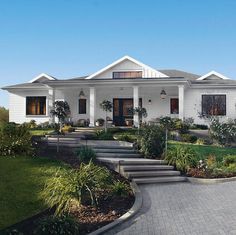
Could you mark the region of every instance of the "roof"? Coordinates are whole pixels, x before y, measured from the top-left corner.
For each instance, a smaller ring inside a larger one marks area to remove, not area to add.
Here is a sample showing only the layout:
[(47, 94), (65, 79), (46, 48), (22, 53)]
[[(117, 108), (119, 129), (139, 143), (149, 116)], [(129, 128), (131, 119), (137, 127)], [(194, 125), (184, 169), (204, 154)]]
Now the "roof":
[(207, 80), (209, 77), (214, 76), (218, 77), (219, 79), (228, 80), (229, 80), (229, 78), (215, 71), (212, 71), (198, 78), (197, 80)]
[(202, 76), (200, 75), (199, 75), (183, 71), (179, 70), (169, 69), (164, 69), (162, 70), (158, 70), (161, 72), (165, 74), (170, 77), (183, 77), (188, 80), (195, 80), (199, 78), (200, 77)]
[(6, 89), (23, 88), (21, 89), (28, 88), (32, 88), (30, 89), (37, 88), (41, 88), (39, 89), (47, 87), (46, 86), (45, 84), (41, 83), (21, 83), (23, 84), (19, 84), (7, 86), (6, 86), (1, 89), (8, 90)]
[(105, 67), (98, 71), (92, 74), (85, 79), (90, 79), (94, 78), (99, 75), (113, 67), (127, 60), (133, 62), (135, 64), (139, 65), (139, 66), (148, 70), (157, 75), (157, 76), (154, 77), (167, 77), (166, 75), (162, 73), (157, 70), (156, 70), (145, 64), (127, 55), (126, 55)]

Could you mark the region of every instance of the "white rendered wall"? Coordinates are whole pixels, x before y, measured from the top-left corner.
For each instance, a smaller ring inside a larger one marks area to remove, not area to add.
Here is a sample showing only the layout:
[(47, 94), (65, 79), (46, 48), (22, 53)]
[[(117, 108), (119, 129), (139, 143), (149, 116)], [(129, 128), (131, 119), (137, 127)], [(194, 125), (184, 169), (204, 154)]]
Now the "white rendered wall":
[[(39, 90), (31, 91), (24, 90), (20, 91), (16, 91), (13, 93), (9, 93), (9, 120), (10, 122), (21, 123), (28, 122), (34, 119), (37, 123), (41, 123), (52, 120), (51, 119), (49, 106), (51, 106), (52, 101), (51, 99), (53, 98), (51, 94), (48, 90)], [(46, 115), (26, 115), (26, 97), (29, 96), (46, 96)], [(60, 91), (56, 91), (55, 94), (55, 99), (62, 99), (63, 97), (62, 93)]]
[(207, 124), (208, 122), (203, 119), (202, 120), (199, 116), (199, 112), (201, 112), (201, 107), (202, 95), (205, 94), (213, 95), (216, 94), (225, 94), (226, 96), (226, 116), (221, 117), (222, 121), (230, 118), (232, 119), (236, 119), (236, 89), (229, 89), (231, 88), (223, 89), (213, 89), (207, 88), (209, 89), (204, 89), (200, 88), (202, 89), (189, 89), (185, 90), (185, 107), (184, 105), (185, 111), (185, 116), (186, 118), (190, 117), (194, 118), (195, 123), (200, 124)]

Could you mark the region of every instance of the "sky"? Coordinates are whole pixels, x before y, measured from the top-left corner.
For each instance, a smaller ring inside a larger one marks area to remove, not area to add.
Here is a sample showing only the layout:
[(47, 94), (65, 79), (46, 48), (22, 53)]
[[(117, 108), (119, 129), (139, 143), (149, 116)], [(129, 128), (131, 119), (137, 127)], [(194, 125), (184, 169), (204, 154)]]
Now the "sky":
[[(26, 82), (43, 72), (59, 78), (69, 78), (86, 75), (93, 73), (125, 55), (129, 55), (156, 69), (178, 69), (202, 75), (214, 70), (236, 80), (236, 0), (230, 0), (127, 0), (32, 0), (0, 0), (0, 87)], [(0, 106), (8, 107), (8, 95), (6, 91), (0, 90)]]

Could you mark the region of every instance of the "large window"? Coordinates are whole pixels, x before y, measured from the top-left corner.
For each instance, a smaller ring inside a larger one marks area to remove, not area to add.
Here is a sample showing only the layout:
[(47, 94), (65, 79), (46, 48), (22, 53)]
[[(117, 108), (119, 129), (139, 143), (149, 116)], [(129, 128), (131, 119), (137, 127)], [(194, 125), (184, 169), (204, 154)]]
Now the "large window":
[(125, 72), (113, 72), (113, 77), (114, 79), (125, 78), (142, 78), (142, 71), (127, 71)]
[(202, 114), (205, 115), (221, 116), (226, 115), (226, 95), (202, 95)]
[(26, 115), (46, 115), (46, 96), (41, 96), (43, 97), (26, 97)]
[(177, 98), (171, 98), (170, 101), (170, 113), (173, 114), (179, 114), (179, 99)]
[(79, 99), (79, 114), (86, 114), (86, 99)]

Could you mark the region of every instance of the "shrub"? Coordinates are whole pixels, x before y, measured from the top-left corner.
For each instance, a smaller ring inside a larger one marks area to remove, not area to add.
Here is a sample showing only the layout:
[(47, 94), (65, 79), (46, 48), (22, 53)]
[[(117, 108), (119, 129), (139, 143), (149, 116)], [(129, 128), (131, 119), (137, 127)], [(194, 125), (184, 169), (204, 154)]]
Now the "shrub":
[(236, 164), (236, 155), (228, 155), (223, 158), (223, 162), (225, 166), (229, 166), (231, 164)]
[(111, 193), (114, 195), (124, 197), (128, 196), (130, 192), (130, 188), (129, 187), (125, 182), (117, 181), (111, 186)]
[(101, 140), (111, 140), (115, 139), (113, 137), (113, 133), (108, 130), (107, 132), (103, 130), (100, 130), (96, 132), (96, 139)]
[(79, 227), (79, 223), (74, 220), (73, 218), (69, 217), (61, 216), (63, 217), (58, 217), (48, 216), (50, 217), (45, 217), (39, 221), (39, 225), (37, 227), (34, 232), (35, 235), (78, 235), (80, 234)]
[(69, 125), (65, 125), (62, 129), (62, 132), (74, 132), (75, 130), (75, 128)]
[(193, 143), (197, 141), (197, 137), (193, 135), (187, 134), (181, 134), (180, 137), (181, 135), (181, 140), (184, 142)]
[(220, 122), (218, 118), (213, 118), (210, 125), (210, 134), (213, 139), (219, 144), (224, 146), (229, 145), (235, 140), (236, 136), (236, 121)]
[(48, 206), (52, 208), (56, 205), (55, 215), (61, 215), (64, 213), (70, 212), (72, 206), (79, 206), (88, 203), (92, 205), (96, 203), (99, 196), (99, 191), (103, 190), (108, 189), (111, 179), (109, 172), (106, 168), (95, 165), (91, 162), (87, 164), (82, 163), (78, 169), (59, 169), (55, 176), (50, 178), (46, 183), (46, 185), (41, 195), (44, 199)]
[(177, 146), (170, 148), (167, 152), (165, 159), (168, 163), (175, 166), (177, 170), (179, 170), (183, 172), (186, 172), (189, 168), (194, 167), (197, 165), (197, 158), (196, 153), (192, 148), (187, 146), (183, 146), (177, 145)]
[(77, 154), (78, 157), (81, 162), (83, 162), (87, 163), (91, 161), (94, 161), (96, 159), (96, 155), (94, 151), (91, 147), (87, 146), (82, 146), (82, 147), (78, 149)]
[(174, 122), (174, 129), (179, 131), (180, 134), (185, 134), (189, 132), (190, 124), (187, 122), (183, 121), (180, 119), (175, 119)]
[(28, 128), (26, 126), (22, 125), (18, 126), (14, 124), (10, 123), (9, 123), (5, 125), (0, 129), (0, 151), (2, 156), (13, 156), (25, 154), (26, 155), (30, 155), (34, 152), (33, 151), (31, 140), (31, 135)]
[(162, 154), (165, 147), (165, 132), (161, 127), (153, 125), (149, 126), (145, 126), (142, 130), (142, 132), (139, 139), (138, 138), (138, 143), (141, 153), (143, 153), (145, 157), (150, 158), (160, 157)]
[(205, 144), (205, 140), (201, 138), (198, 138), (196, 142), (196, 144), (200, 145), (204, 145)]
[(161, 117), (160, 120), (160, 124), (162, 128), (170, 130), (174, 128), (174, 119), (170, 118), (172, 117), (164, 116), (166, 117)]
[(195, 124), (190, 128), (195, 129), (208, 130), (208, 126), (207, 125), (199, 124)]

